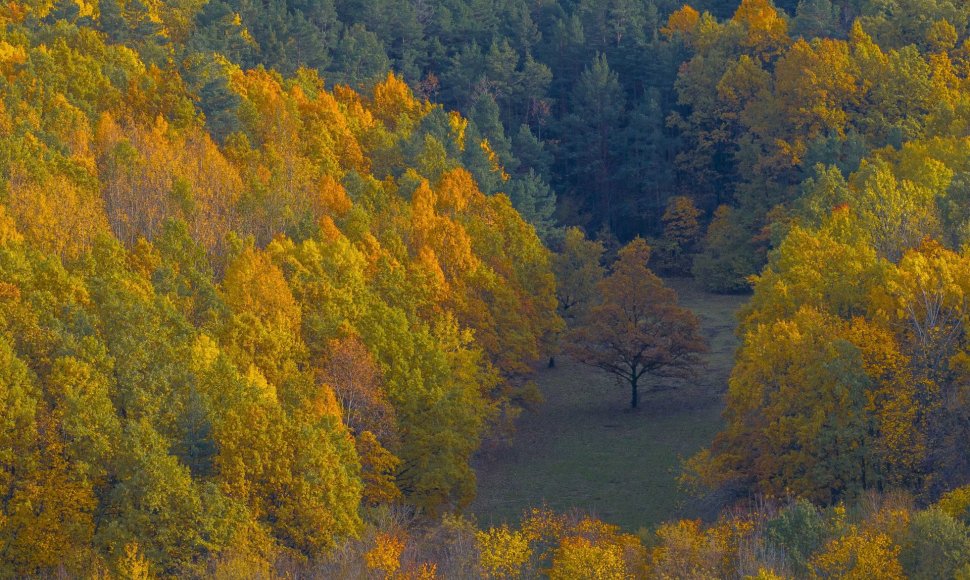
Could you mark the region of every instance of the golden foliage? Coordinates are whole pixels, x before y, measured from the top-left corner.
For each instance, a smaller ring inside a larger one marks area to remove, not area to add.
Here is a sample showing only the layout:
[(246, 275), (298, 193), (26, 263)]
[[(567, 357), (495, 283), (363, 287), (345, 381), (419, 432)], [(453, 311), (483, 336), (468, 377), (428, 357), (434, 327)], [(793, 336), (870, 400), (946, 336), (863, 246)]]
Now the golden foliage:
[(361, 462), (361, 477), (363, 485), (363, 500), (372, 504), (389, 504), (401, 499), (401, 494), (395, 483), (395, 477), (401, 461), (389, 451), (380, 444), (374, 434), (369, 431), (364, 431), (355, 438), (357, 452)]
[(845, 536), (832, 540), (826, 547), (824, 551), (813, 558), (811, 564), (814, 578), (840, 578), (848, 580), (901, 580), (906, 577), (898, 558), (900, 549), (887, 534), (873, 531), (861, 531), (855, 526), (851, 526)]
[(787, 46), (790, 40), (787, 34), (787, 22), (776, 10), (771, 0), (743, 0), (732, 17), (733, 21), (742, 24), (746, 30), (745, 45), (763, 56), (770, 56), (779, 52)]
[(958, 520), (970, 521), (970, 485), (966, 485), (952, 490), (942, 496), (935, 506), (951, 517)]
[(476, 533), (480, 554), (480, 562), (485, 578), (506, 579), (517, 578), (521, 576), (523, 568), (532, 556), (529, 534), (523, 530), (515, 531), (503, 526), (482, 531)]
[(125, 545), (124, 549), (124, 553), (118, 565), (118, 573), (119, 577), (125, 580), (150, 580), (154, 577), (151, 573), (150, 564), (140, 552), (137, 542), (133, 542)]
[(695, 9), (689, 5), (685, 5), (670, 15), (666, 26), (661, 29), (664, 34), (672, 37), (678, 34), (688, 35), (694, 31), (700, 20), (700, 13)]
[(382, 572), (388, 577), (393, 576), (399, 569), (401, 565), (400, 559), (405, 547), (405, 541), (397, 536), (392, 534), (380, 533), (375, 538), (373, 548), (366, 553), (364, 557), (367, 567), (370, 569)]
[(584, 537), (566, 537), (561, 542), (554, 555), (552, 565), (548, 572), (549, 578), (553, 580), (569, 580), (573, 579), (596, 580), (627, 580), (635, 577), (628, 571), (623, 559), (622, 548), (616, 545), (599, 546)]

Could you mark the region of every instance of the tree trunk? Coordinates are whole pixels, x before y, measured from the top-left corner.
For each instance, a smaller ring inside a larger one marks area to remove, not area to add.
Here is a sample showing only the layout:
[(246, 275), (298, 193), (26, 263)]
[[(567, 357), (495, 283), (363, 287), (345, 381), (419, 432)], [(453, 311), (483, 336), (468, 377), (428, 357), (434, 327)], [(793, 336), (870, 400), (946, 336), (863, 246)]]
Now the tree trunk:
[(630, 380), (631, 388), (631, 409), (635, 409), (638, 408), (638, 382), (635, 378)]

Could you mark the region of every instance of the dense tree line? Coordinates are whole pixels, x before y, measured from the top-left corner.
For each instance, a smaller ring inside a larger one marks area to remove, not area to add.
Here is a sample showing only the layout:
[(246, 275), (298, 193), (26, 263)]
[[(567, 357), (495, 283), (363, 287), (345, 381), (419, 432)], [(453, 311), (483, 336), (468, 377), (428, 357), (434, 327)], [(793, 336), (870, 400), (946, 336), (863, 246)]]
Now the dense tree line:
[[(226, 92), (218, 61), (223, 56), (246, 68), (264, 66), (288, 76), (303, 66), (317, 71), (328, 87), (341, 84), (368, 89), (394, 69), (416, 93), (470, 118), (469, 137), (478, 142), (487, 138), (491, 152), (508, 173), (495, 176), (488, 155), (474, 148), (464, 161), (486, 194), (504, 191), (545, 240), (559, 240), (556, 221), (584, 225), (589, 232), (611, 231), (622, 239), (662, 233), (662, 217), (671, 196), (688, 195), (732, 249), (706, 251), (697, 270), (713, 289), (745, 289), (744, 277), (757, 271), (765, 261), (767, 212), (797, 195), (799, 185), (817, 162), (840, 163), (845, 170), (869, 151), (907, 139), (922, 127), (927, 85), (912, 50), (928, 55), (949, 42), (957, 53), (967, 32), (968, 10), (959, 3), (906, 0), (808, 0), (779, 2), (707, 0), (686, 11), (673, 0), (554, 1), (529, 3), (518, 0), (462, 0), (409, 2), (324, 0), (118, 2), (113, 0), (83, 9), (73, 2), (56, 3), (48, 18), (63, 18), (103, 30), (111, 40), (134, 47), (145, 62), (176, 67), (198, 95), (210, 132), (219, 140), (239, 128), (238, 103)], [(851, 36), (856, 22), (882, 51), (901, 51), (882, 73), (873, 69), (852, 91), (831, 49)], [(797, 69), (813, 60), (835, 68), (801, 88)], [(793, 114), (789, 133), (805, 134), (792, 141), (780, 119)], [(720, 204), (742, 209), (714, 214)], [(807, 52), (814, 37), (825, 46)], [(899, 121), (905, 111), (914, 111), (913, 119)], [(776, 61), (782, 78), (773, 79)], [(892, 96), (904, 93), (910, 104)]]
[[(173, 62), (143, 60), (118, 28), (106, 36), (83, 24), (86, 17), (104, 26), (113, 15), (82, 4), (74, 22), (55, 17), (74, 4), (5, 4), (0, 42), (0, 156), (3, 165), (0, 213), (0, 487), (0, 574), (5, 576), (104, 570), (125, 575), (125, 567), (145, 561), (153, 574), (202, 574), (219, 553), (261, 561), (320, 558), (362, 530), (362, 511), (399, 501), (425, 517), (463, 506), (475, 495), (475, 476), (468, 463), (484, 438), (501, 438), (531, 393), (527, 375), (559, 327), (549, 253), (504, 196), (485, 196), (461, 161), (475, 150), (498, 180), (504, 172), (460, 116), (417, 98), (399, 77), (389, 74), (363, 95), (343, 86), (329, 92), (316, 72), (302, 67), (287, 78), (263, 68), (245, 70), (221, 56), (205, 65), (205, 84), (181, 74)], [(180, 34), (154, 4), (143, 25), (159, 39)], [(232, 116), (205, 110), (207, 93), (234, 105)], [(125, 6), (129, 24), (139, 5)]]
[[(966, 441), (970, 435), (968, 393), (963, 361), (967, 352), (967, 221), (964, 188), (968, 150), (965, 110), (970, 95), (966, 62), (967, 7), (939, 6), (929, 16), (894, 7), (893, 18), (867, 13), (850, 23), (844, 37), (802, 38), (789, 33), (788, 22), (767, 3), (744, 2), (731, 21), (720, 23), (687, 7), (671, 16), (668, 32), (693, 46), (696, 53), (680, 72), (681, 97), (693, 99), (692, 115), (678, 120), (712, 155), (684, 158), (714, 183), (733, 171), (739, 175), (734, 201), (716, 214), (693, 270), (713, 287), (727, 289), (753, 283), (754, 297), (742, 315), (739, 333), (743, 340), (728, 392), (727, 428), (693, 464), (706, 482), (774, 494), (790, 492), (829, 504), (868, 490), (905, 489), (927, 501), (970, 478)], [(757, 276), (758, 253), (767, 253), (768, 266)], [(732, 170), (717, 166), (722, 154)]]
[[(820, 166), (840, 172), (844, 179), (857, 172), (861, 178), (872, 172), (861, 165), (864, 159), (915, 141), (959, 137), (966, 94), (965, 56), (969, 10), (964, 4), (905, 2), (832, 4), (828, 2), (802, 2), (792, 19), (766, 1), (748, 0), (726, 22), (686, 6), (672, 15), (664, 32), (675, 42), (685, 43), (691, 55), (680, 69), (675, 85), (681, 107), (669, 117), (687, 145), (676, 162), (695, 177), (691, 197), (705, 212), (716, 208), (701, 255), (694, 260), (694, 273), (710, 288), (721, 292), (747, 289), (747, 277), (760, 271), (769, 250), (777, 246), (789, 222), (798, 219)], [(936, 235), (915, 222), (909, 235)], [(937, 181), (931, 188), (946, 189), (949, 184)]]
[(447, 518), (431, 529), (414, 529), (390, 522), (364, 539), (348, 545), (337, 558), (315, 571), (325, 577), (445, 577), (589, 579), (660, 578), (743, 578), (771, 580), (786, 578), (849, 578), (887, 580), (910, 578), (963, 578), (970, 570), (970, 539), (967, 535), (969, 493), (965, 487), (926, 509), (916, 509), (907, 495), (870, 495), (856, 506), (820, 508), (805, 500), (757, 504), (740, 507), (707, 524), (694, 520), (672, 521), (634, 535), (594, 519), (576, 514), (557, 514), (545, 509), (532, 509), (523, 514), (518, 526), (503, 525), (481, 530), (464, 518)]
[[(393, 69), (420, 95), (466, 114), (471, 140), (489, 140), (490, 155), (475, 149), (464, 161), (486, 194), (504, 191), (545, 240), (560, 241), (556, 220), (627, 240), (638, 234), (660, 237), (668, 200), (679, 195), (691, 199), (714, 230), (695, 272), (714, 290), (746, 290), (745, 277), (760, 270), (773, 239), (764, 231), (799, 195), (799, 187), (817, 163), (834, 164), (849, 172), (867, 152), (906, 141), (932, 126), (938, 105), (931, 94), (931, 75), (941, 76), (939, 54), (948, 51), (957, 68), (970, 12), (962, 3), (909, 0), (806, 0), (781, 2), (708, 0), (687, 9), (670, 0), (553, 1), (529, 3), (518, 0), (467, 0), (399, 2), (217, 0), (145, 8), (154, 22), (179, 21), (181, 32), (164, 34), (162, 25), (147, 26), (129, 5), (105, 31), (140, 47), (143, 58), (156, 61), (172, 50), (184, 76), (200, 87), (201, 105), (218, 136), (236, 128), (236, 103), (220, 92), (221, 81), (210, 76), (214, 54), (223, 54), (246, 68), (261, 65), (290, 75), (303, 65), (317, 70), (326, 83), (368, 88)], [(846, 42), (862, 42), (855, 25), (885, 57), (846, 48)], [(491, 152), (508, 174), (489, 172)], [(681, 258), (676, 270), (690, 271)]]
[[(667, 116), (677, 105), (673, 82), (686, 50), (681, 44), (668, 42), (660, 32), (668, 14), (680, 6), (672, 0), (563, 1), (531, 3), (520, 0), (462, 0), (409, 2), (336, 0), (238, 0), (134, 2), (104, 0), (95, 5), (60, 2), (48, 18), (63, 18), (104, 31), (112, 42), (122, 42), (136, 49), (146, 62), (174, 65), (198, 92), (209, 129), (218, 139), (238, 128), (237, 102), (225, 91), (225, 79), (213, 74), (221, 55), (246, 68), (264, 66), (289, 76), (304, 66), (317, 71), (326, 82), (367, 89), (394, 69), (418, 94), (464, 113), (471, 121), (470, 133), (476, 140), (487, 139), (510, 176), (506, 181), (489, 177), (485, 160), (465, 161), (486, 193), (504, 191), (546, 239), (551, 234), (557, 194), (561, 197), (560, 215), (570, 222), (581, 222), (594, 232), (602, 226), (616, 230), (623, 237), (658, 229), (665, 201), (684, 181), (672, 162), (679, 149), (676, 129), (667, 126)], [(712, 0), (700, 6), (726, 17), (734, 10), (734, 1)]]

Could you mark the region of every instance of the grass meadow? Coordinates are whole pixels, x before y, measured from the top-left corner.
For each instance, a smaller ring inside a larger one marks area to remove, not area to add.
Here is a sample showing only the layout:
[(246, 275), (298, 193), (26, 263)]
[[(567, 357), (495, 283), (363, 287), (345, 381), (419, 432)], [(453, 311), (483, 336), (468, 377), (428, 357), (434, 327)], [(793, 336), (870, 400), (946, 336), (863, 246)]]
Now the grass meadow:
[[(471, 509), (482, 525), (515, 523), (526, 508), (544, 504), (560, 512), (578, 508), (633, 532), (676, 517), (702, 517), (717, 509), (680, 492), (677, 482), (681, 461), (709, 443), (721, 424), (722, 400), (737, 343), (734, 333), (736, 312), (747, 297), (712, 295), (699, 290), (688, 280), (674, 279), (666, 281), (679, 292), (681, 304), (692, 309), (699, 317), (710, 348), (696, 381), (651, 380), (641, 387), (640, 410), (630, 412), (628, 386), (618, 384), (611, 375), (558, 356), (555, 369), (543, 369), (536, 379), (546, 401), (533, 413), (523, 413), (512, 447), (490, 453), (477, 461), (479, 495)], [(661, 389), (651, 393), (652, 385)]]

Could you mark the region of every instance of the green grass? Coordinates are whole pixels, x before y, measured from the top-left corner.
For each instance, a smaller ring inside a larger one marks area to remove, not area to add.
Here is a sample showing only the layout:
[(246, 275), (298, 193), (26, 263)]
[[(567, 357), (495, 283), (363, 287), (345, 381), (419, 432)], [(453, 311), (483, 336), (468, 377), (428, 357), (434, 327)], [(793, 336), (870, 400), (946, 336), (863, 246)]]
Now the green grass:
[(696, 289), (688, 280), (668, 280), (681, 296), (681, 303), (698, 313), (712, 352), (705, 355), (705, 366), (694, 381), (661, 381), (658, 386), (678, 388), (652, 393), (641, 387), (641, 410), (629, 412), (629, 391), (607, 374), (560, 357), (555, 368), (541, 371), (537, 379), (546, 401), (537, 412), (522, 415), (512, 448), (500, 450), (478, 460), (479, 494), (471, 509), (481, 524), (515, 523), (526, 508), (545, 504), (561, 512), (576, 508), (633, 531), (677, 517), (698, 517), (702, 508), (679, 491), (677, 483), (681, 461), (709, 443), (721, 424), (722, 397), (736, 348), (734, 315), (746, 297), (711, 295)]

